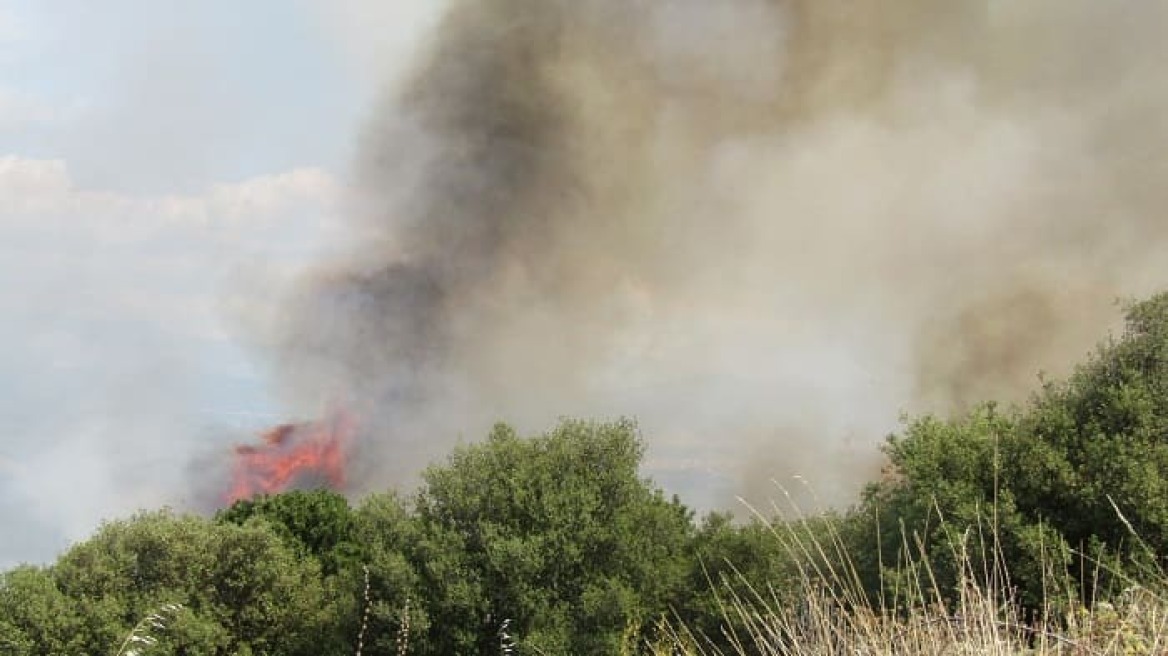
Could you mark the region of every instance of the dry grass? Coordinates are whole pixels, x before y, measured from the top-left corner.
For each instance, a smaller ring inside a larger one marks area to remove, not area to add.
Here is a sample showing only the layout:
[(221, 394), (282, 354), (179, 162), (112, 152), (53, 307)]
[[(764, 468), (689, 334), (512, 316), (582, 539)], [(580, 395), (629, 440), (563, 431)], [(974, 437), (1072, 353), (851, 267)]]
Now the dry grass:
[(158, 639), (154, 633), (166, 630), (166, 624), (174, 618), (183, 608), (182, 604), (172, 603), (167, 603), (150, 613), (136, 624), (126, 636), (115, 656), (141, 656), (148, 650), (158, 644)]
[[(796, 594), (780, 594), (770, 582), (739, 580), (737, 587), (719, 586), (726, 625), (744, 627), (728, 635), (734, 646), (728, 654), (775, 656), (920, 656), (929, 655), (1128, 656), (1168, 654), (1168, 578), (1161, 572), (1151, 572), (1143, 585), (1133, 582), (1114, 600), (1093, 602), (1089, 607), (1048, 604), (1041, 617), (1026, 613), (1012, 596), (1008, 565), (1001, 557), (991, 526), (989, 536), (976, 535), (977, 550), (962, 545), (954, 555), (965, 571), (955, 594), (946, 594), (933, 573), (928, 552), (912, 538), (904, 538), (905, 546), (913, 545), (917, 557), (900, 568), (909, 574), (880, 592), (881, 599), (868, 599), (848, 551), (835, 528), (798, 519), (791, 521), (767, 521), (773, 534), (798, 564)], [(648, 653), (693, 656), (727, 655), (683, 627), (665, 627), (671, 645), (667, 651), (659, 644), (647, 648)]]

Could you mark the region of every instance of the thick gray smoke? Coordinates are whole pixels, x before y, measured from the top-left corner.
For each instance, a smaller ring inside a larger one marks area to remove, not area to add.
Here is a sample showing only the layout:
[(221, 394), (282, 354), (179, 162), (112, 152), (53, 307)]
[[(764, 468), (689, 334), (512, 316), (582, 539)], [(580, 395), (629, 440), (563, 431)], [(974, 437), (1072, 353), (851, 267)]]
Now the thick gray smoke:
[(501, 418), (535, 430), (562, 416), (635, 415), (650, 440), (650, 469), (671, 487), (701, 486), (763, 500), (776, 494), (767, 481), (801, 475), (830, 503), (845, 503), (878, 468), (877, 446), (902, 411), (950, 411), (984, 399), (1022, 400), (1040, 371), (1062, 374), (1106, 334), (1119, 315), (1115, 299), (1145, 294), (1168, 281), (1168, 185), (1167, 4), (1141, 1), (729, 0), (468, 0), (454, 3), (407, 83), (374, 114), (363, 137), (354, 186), (352, 251), (323, 265), (293, 294), (291, 319), (280, 324), (281, 363), (290, 398), (307, 405), (342, 397), (368, 419), (363, 478), (369, 487), (408, 483), (422, 465)]

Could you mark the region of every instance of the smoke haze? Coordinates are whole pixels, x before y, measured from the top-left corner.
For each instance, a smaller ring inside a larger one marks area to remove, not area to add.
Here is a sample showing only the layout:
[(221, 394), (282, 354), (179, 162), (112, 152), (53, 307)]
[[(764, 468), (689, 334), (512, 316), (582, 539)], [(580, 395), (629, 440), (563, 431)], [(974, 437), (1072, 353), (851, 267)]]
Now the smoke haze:
[(358, 477), (367, 488), (410, 484), (422, 466), (501, 419), (535, 431), (563, 416), (636, 416), (650, 442), (650, 468), (666, 482), (722, 477), (713, 493), (765, 500), (776, 495), (769, 481), (802, 475), (827, 503), (846, 503), (879, 468), (878, 445), (903, 411), (954, 411), (984, 399), (1023, 400), (1041, 371), (1062, 375), (1116, 324), (1116, 299), (1150, 293), (1165, 282), (1168, 111), (1167, 4), (1135, 1), (1035, 0), (1031, 2), (780, 0), (470, 0), (453, 2), (406, 81), (373, 114), (361, 136), (351, 199), (351, 248), (319, 265), (289, 295), (284, 313), (268, 327), (285, 399), (308, 412), (341, 398), (368, 422)]

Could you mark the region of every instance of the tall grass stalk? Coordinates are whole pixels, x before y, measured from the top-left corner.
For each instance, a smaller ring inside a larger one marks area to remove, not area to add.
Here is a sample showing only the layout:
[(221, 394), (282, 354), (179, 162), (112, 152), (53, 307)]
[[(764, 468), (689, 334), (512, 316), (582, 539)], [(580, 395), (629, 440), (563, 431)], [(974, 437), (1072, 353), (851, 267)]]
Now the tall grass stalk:
[[(1086, 606), (1080, 602), (1044, 603), (1040, 614), (1025, 611), (1013, 593), (1008, 564), (1003, 556), (996, 515), (992, 515), (987, 525), (974, 525), (955, 535), (948, 554), (959, 566), (956, 587), (940, 582), (927, 544), (901, 527), (902, 555), (895, 567), (905, 575), (883, 580), (877, 599), (870, 599), (843, 537), (834, 522), (821, 523), (796, 512), (792, 519), (774, 520), (754, 512), (793, 560), (795, 577), (782, 591), (775, 588), (780, 582), (750, 581), (735, 570), (738, 580), (721, 582), (719, 594), (727, 627), (740, 626), (741, 636), (727, 630), (731, 651), (723, 652), (680, 626), (662, 632), (673, 640), (674, 652), (694, 656), (837, 656), (1012, 655), (1025, 656), (1128, 656), (1168, 654), (1168, 579), (1161, 570), (1141, 570), (1142, 582), (1113, 573), (1128, 586), (1111, 600), (1096, 599)], [(1043, 582), (1049, 597), (1063, 599), (1071, 585), (1054, 565), (1043, 566)], [(1096, 561), (1092, 577), (1113, 566)], [(947, 520), (936, 508), (942, 528)], [(656, 646), (650, 653), (663, 653)]]
[(154, 632), (165, 630), (167, 622), (175, 617), (184, 608), (181, 604), (169, 603), (161, 606), (155, 611), (148, 614), (133, 627), (121, 644), (115, 656), (139, 656), (159, 642)]

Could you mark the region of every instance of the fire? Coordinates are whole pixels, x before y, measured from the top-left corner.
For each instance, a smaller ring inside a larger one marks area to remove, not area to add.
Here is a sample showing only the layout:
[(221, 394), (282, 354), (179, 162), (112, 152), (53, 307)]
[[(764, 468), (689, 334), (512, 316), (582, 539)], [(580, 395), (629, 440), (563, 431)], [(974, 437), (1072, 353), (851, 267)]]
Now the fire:
[(224, 497), (228, 504), (262, 494), (276, 494), (308, 480), (335, 489), (343, 487), (348, 446), (355, 431), (355, 422), (346, 412), (338, 411), (319, 421), (279, 425), (261, 434), (263, 443), (259, 445), (242, 445), (235, 448), (231, 487)]

